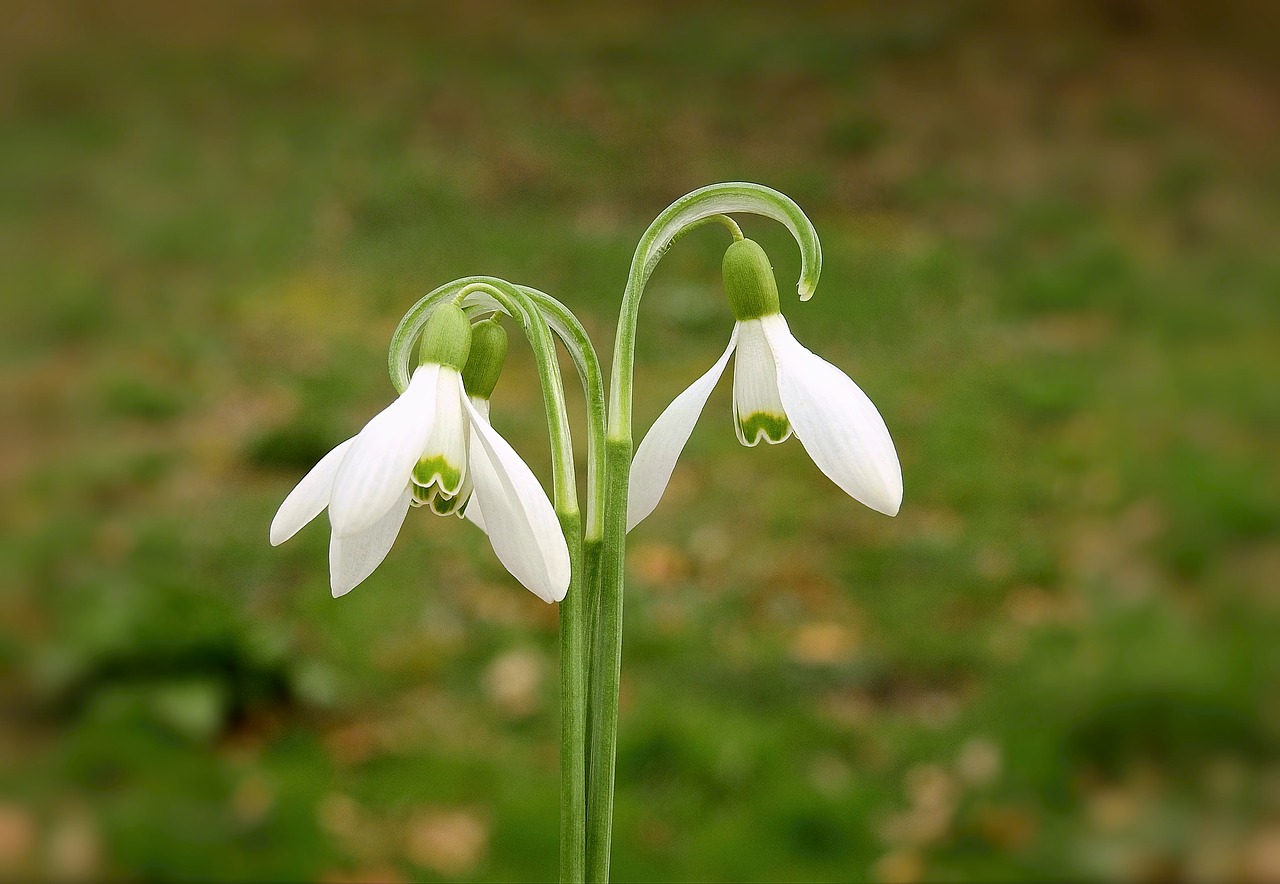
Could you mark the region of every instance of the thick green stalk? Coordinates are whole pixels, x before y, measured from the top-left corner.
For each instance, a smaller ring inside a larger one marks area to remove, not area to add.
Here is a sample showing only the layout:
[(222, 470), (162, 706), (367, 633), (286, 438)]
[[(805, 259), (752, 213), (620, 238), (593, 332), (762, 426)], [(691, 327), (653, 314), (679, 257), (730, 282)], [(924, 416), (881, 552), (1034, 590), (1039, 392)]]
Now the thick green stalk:
[(586, 794), (587, 645), (588, 641), (581, 516), (576, 512), (557, 514), (569, 548), (572, 575), (569, 589), (559, 608), (560, 635), (561, 739), (560, 768), (560, 882), (585, 882)]
[[(605, 470), (605, 405), (603, 379), (598, 358), (586, 332), (572, 312), (551, 296), (529, 287), (519, 287), (542, 312), (552, 330), (562, 339), (580, 377), (586, 404), (587, 430), (587, 500), (585, 537), (577, 551), (571, 546), (573, 581), (561, 610), (562, 704), (562, 731), (581, 735), (581, 741), (562, 741), (562, 821), (567, 813), (573, 813), (572, 826), (562, 824), (562, 880), (583, 880), (585, 860), (587, 800), (585, 792), (589, 752), (587, 746), (592, 694), (587, 678), (594, 632), (598, 616), (595, 591), (600, 564)], [(566, 869), (566, 838), (573, 839), (576, 865)], [(580, 803), (569, 802), (569, 789), (563, 785), (567, 779), (582, 797)]]
[(620, 675), (627, 508), (632, 449), (631, 423), (634, 347), (640, 299), (651, 274), (665, 252), (680, 235), (711, 220), (725, 223), (736, 240), (742, 237), (740, 230), (724, 213), (747, 212), (773, 218), (789, 228), (800, 247), (802, 263), (798, 292), (803, 301), (812, 295), (820, 272), (821, 252), (815, 229), (797, 205), (785, 195), (757, 184), (727, 183), (701, 188), (675, 201), (654, 220), (640, 240), (630, 268), (615, 338), (608, 415), (603, 548), (598, 591), (599, 618), (592, 648), (590, 742), (588, 773), (587, 871), (590, 882), (608, 881), (611, 843)]
[(623, 613), (623, 584), (625, 563), (626, 499), (631, 459), (631, 440), (609, 438), (606, 449), (607, 501), (599, 579), (597, 630), (592, 646), (590, 745), (591, 758), (588, 767), (587, 881), (608, 881), (615, 782)]

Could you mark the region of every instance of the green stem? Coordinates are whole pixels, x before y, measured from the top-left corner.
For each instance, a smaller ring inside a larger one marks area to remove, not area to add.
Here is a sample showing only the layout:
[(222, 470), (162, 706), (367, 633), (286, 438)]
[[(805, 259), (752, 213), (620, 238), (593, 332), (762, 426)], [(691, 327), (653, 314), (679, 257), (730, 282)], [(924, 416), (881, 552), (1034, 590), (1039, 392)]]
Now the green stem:
[[(563, 731), (583, 734), (582, 743), (572, 747), (569, 741), (562, 741), (562, 780), (566, 770), (573, 769), (572, 783), (582, 789), (582, 804), (565, 807), (567, 789), (562, 788), (562, 821), (568, 812), (574, 813), (574, 836), (577, 854), (585, 864), (587, 797), (585, 793), (589, 756), (587, 727), (592, 715), (592, 690), (587, 678), (598, 618), (596, 586), (600, 565), (605, 469), (605, 405), (603, 379), (597, 355), (586, 332), (572, 312), (552, 297), (529, 287), (519, 286), (542, 312), (549, 325), (563, 341), (582, 382), (587, 414), (587, 502), (585, 539), (578, 554), (571, 548), (573, 563), (573, 581), (565, 601), (572, 612), (572, 620), (566, 620), (566, 607), (562, 603), (561, 616), (562, 698), (562, 716), (567, 707), (585, 715), (585, 720), (564, 721)], [(562, 825), (562, 864), (565, 852), (564, 840), (569, 827)], [(584, 870), (579, 867), (573, 880), (580, 880)], [(568, 880), (563, 864), (561, 880)], [(571, 674), (573, 683), (564, 682)]]
[[(518, 319), (533, 349), (539, 370), (551, 441), (555, 507), (569, 551), (571, 564), (571, 582), (559, 612), (561, 632), (561, 795), (560, 878), (563, 882), (583, 882), (585, 875), (587, 652), (586, 586), (583, 578), (588, 570), (583, 560), (582, 520), (578, 505), (571, 436), (559, 368), (550, 328), (540, 307), (549, 302), (564, 311), (556, 324), (581, 328), (575, 321), (565, 322), (570, 313), (548, 296), (522, 289), (493, 277), (470, 277), (450, 283), (431, 292), (411, 308), (393, 334), (389, 360), (391, 378), (400, 391), (407, 385), (411, 348), (433, 308), (451, 297), (480, 310), (499, 308)], [(575, 364), (595, 364), (595, 374), (600, 387), (598, 363), (594, 354), (575, 353)], [(583, 349), (575, 342), (570, 351)]]
[(605, 426), (605, 397), (602, 371), (596, 352), (585, 330), (572, 312), (556, 299), (544, 293), (526, 286), (518, 286), (542, 312), (550, 328), (562, 339), (581, 380), (586, 404), (587, 439), (587, 490), (585, 539), (589, 549), (593, 544), (598, 546), (603, 533)]
[[(594, 882), (608, 881), (615, 782), (622, 639), (623, 597), (622, 590), (625, 564), (626, 498), (631, 458), (631, 440), (609, 438), (606, 450), (607, 488), (605, 530), (599, 576), (597, 633), (592, 644), (590, 743), (591, 758), (588, 767), (587, 880)], [(623, 501), (620, 506), (614, 507), (614, 501)]]
[[(552, 297), (529, 287), (521, 286), (543, 313), (549, 325), (563, 341), (581, 379), (586, 405), (587, 431), (587, 494), (586, 525), (581, 576), (575, 568), (575, 585), (584, 588), (583, 611), (586, 636), (583, 646), (582, 666), (594, 669), (595, 650), (597, 646), (601, 615), (598, 590), (603, 548), (602, 543), (606, 472), (605, 432), (606, 420), (603, 379), (597, 355), (586, 332), (572, 312)], [(589, 782), (592, 736), (598, 729), (594, 723), (599, 721), (600, 712), (596, 699), (601, 693), (590, 681), (588, 673), (586, 748), (584, 762)]]
[(653, 221), (640, 240), (631, 265), (623, 297), (615, 341), (608, 413), (603, 548), (597, 594), (599, 609), (598, 633), (592, 647), (590, 746), (591, 758), (588, 765), (587, 878), (592, 882), (608, 881), (611, 843), (620, 678), (627, 505), (632, 451), (631, 423), (634, 346), (640, 299), (651, 274), (665, 252), (681, 234), (710, 221), (726, 222), (736, 240), (742, 234), (724, 212), (748, 212), (776, 219), (790, 230), (800, 246), (802, 265), (798, 291), (803, 301), (812, 295), (820, 272), (821, 254), (816, 231), (799, 207), (785, 195), (757, 184), (729, 183), (704, 187), (676, 200)]
[(572, 448), (564, 393), (553, 340), (545, 317), (529, 294), (502, 280), (492, 280), (470, 287), (488, 293), (522, 321), (538, 362), (552, 440), (552, 455), (556, 508), (569, 549), (571, 564), (571, 584), (560, 606), (561, 705), (560, 880), (567, 883), (585, 881), (587, 659), (586, 644), (585, 595), (582, 578), (582, 521), (578, 507)]
[(586, 797), (587, 629), (581, 516), (575, 512), (571, 514), (559, 513), (561, 527), (568, 542), (572, 575), (568, 591), (559, 608), (560, 635), (561, 739), (560, 768), (560, 882), (585, 882)]

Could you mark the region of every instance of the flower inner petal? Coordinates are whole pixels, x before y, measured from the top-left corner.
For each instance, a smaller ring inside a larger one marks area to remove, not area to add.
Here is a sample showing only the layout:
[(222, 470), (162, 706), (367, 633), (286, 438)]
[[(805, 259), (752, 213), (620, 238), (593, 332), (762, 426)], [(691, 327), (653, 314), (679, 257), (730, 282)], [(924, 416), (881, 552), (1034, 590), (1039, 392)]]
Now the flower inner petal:
[(450, 496), (456, 495), (462, 487), (466, 471), (469, 435), (467, 421), (461, 400), (462, 390), (459, 372), (454, 369), (442, 366), (439, 370), (434, 421), (420, 457), (413, 471), (413, 483), (424, 488), (438, 487), (443, 494)]
[(782, 316), (776, 315), (759, 319), (740, 322), (734, 371), (733, 408), (735, 428), (739, 441), (744, 445), (754, 448), (762, 439), (773, 445), (788, 439), (792, 432), (779, 392), (775, 360), (764, 331), (764, 323)]

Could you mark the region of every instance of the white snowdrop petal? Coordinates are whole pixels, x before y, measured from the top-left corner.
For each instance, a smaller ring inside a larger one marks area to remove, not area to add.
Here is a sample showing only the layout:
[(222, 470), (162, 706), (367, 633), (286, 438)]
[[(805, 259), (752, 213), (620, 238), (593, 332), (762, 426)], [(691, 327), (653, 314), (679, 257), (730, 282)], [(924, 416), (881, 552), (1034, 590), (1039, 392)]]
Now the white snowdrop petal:
[(875, 510), (893, 516), (899, 511), (903, 492), (901, 468), (890, 434), (879, 412), (869, 398), (844, 372), (812, 353), (795, 340), (782, 316), (766, 318), (765, 331), (776, 358), (780, 397), (795, 433), (820, 470), (851, 496)]
[(429, 487), (434, 484), (447, 495), (456, 495), (464, 483), (466, 471), (468, 436), (468, 423), (461, 400), (465, 395), (460, 374), (456, 369), (443, 366), (439, 368), (436, 389), (435, 417), (414, 470), (414, 480), (419, 486)]
[(738, 340), (738, 326), (736, 325), (726, 350), (713, 366), (678, 396), (656, 420), (640, 444), (633, 459), (629, 483), (627, 529), (631, 530), (654, 510), (669, 482), (679, 456), (685, 446), (713, 388), (722, 375)]
[(283, 501), (271, 523), (270, 539), (272, 546), (277, 546), (289, 539), (324, 510), (329, 503), (335, 477), (344, 457), (354, 441), (354, 437), (341, 443), (325, 455), (303, 478)]
[(755, 447), (762, 439), (772, 444), (781, 443), (791, 436), (792, 432), (778, 390), (777, 372), (774, 357), (765, 335), (764, 324), (773, 317), (738, 322), (738, 343), (734, 358), (733, 413), (735, 431), (740, 442), (749, 447)]
[(330, 570), (332, 595), (336, 598), (344, 595), (368, 577), (385, 558), (399, 533), (409, 508), (412, 495), (407, 484), (400, 497), (385, 514), (364, 530), (356, 534), (344, 537), (333, 533), (330, 543)]
[(471, 420), (471, 464), (476, 495), (483, 501), (483, 519), (492, 546), (500, 561), (519, 582), (546, 602), (560, 602), (566, 594), (570, 578), (570, 564), (568, 548), (552, 505), (537, 479), (508, 443), (498, 435), (468, 400), (466, 404)]
[(400, 497), (421, 454), (433, 422), (437, 396), (436, 382), (440, 365), (423, 365), (415, 371), (408, 387), (400, 397), (366, 424), (346, 454), (335, 478), (330, 506), (330, 519), (335, 534), (343, 537), (360, 533), (382, 517)]

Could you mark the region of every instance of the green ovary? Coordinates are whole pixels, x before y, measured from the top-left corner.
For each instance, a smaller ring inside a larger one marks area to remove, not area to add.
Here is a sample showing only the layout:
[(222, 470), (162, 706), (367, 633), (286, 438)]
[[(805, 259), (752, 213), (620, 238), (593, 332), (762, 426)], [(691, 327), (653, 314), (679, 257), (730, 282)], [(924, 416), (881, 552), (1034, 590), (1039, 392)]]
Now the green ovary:
[(413, 483), (426, 489), (435, 483), (442, 492), (451, 494), (456, 493), (461, 487), (463, 474), (461, 469), (450, 464), (442, 456), (433, 456), (419, 461), (413, 472)]
[(785, 415), (776, 415), (763, 412), (757, 412), (739, 420), (744, 438), (751, 443), (758, 442), (762, 434), (770, 443), (778, 443), (786, 439), (790, 431), (789, 423)]

